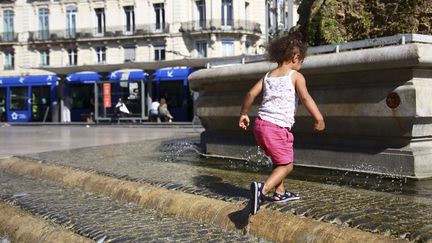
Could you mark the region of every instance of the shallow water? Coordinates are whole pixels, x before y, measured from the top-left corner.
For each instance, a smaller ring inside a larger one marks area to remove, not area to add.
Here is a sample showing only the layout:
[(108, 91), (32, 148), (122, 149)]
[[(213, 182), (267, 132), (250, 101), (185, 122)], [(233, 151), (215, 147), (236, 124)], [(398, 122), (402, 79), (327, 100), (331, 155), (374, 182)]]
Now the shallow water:
[[(395, 194), (416, 197), (432, 201), (432, 179), (419, 180), (403, 177), (391, 177), (386, 175), (370, 174), (347, 171), (342, 171), (319, 168), (313, 168), (301, 166), (295, 166), (294, 170), (287, 178), (298, 180), (314, 182), (351, 188), (355, 188)], [(164, 151), (167, 155), (162, 160), (177, 163), (184, 163), (196, 166), (202, 166), (220, 169), (260, 173), (267, 176), (271, 171), (271, 160), (265, 156), (261, 150), (252, 151), (248, 151), (246, 156), (247, 160), (241, 160), (211, 157), (200, 154), (198, 145), (187, 141), (176, 141), (163, 144), (160, 149)]]

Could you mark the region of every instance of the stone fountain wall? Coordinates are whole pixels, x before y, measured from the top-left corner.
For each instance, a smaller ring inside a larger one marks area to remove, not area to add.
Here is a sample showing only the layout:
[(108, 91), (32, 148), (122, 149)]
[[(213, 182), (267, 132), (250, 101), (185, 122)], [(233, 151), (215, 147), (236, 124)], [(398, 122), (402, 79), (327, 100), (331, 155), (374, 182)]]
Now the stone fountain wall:
[[(313, 121), (303, 106), (299, 105), (293, 130), (295, 137), (295, 159), (296, 165), (373, 173), (420, 178), (432, 177), (432, 44), (407, 44), (403, 45), (310, 56), (306, 58), (302, 71), (306, 78), (309, 90), (326, 119), (326, 131), (322, 134), (313, 134)], [(205, 129), (201, 136), (201, 142), (207, 153), (211, 154), (244, 158), (257, 151), (251, 128), (246, 133), (238, 128), (239, 113), (245, 94), (256, 81), (276, 65), (266, 62), (255, 63), (200, 70), (194, 73), (189, 77), (191, 88), (200, 93), (197, 103), (197, 114), (200, 118)], [(261, 97), (259, 97), (249, 111), (249, 116), (254, 120)]]

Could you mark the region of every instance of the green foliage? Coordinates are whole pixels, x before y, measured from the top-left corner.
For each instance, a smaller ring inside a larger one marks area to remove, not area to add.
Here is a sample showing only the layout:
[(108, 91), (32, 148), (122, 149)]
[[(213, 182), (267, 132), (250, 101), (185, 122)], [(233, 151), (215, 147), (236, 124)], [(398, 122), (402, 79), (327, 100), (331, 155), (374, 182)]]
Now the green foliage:
[(393, 35), (403, 33), (413, 33), (432, 34), (432, 0), (325, 0), (303, 0), (300, 5), (299, 10), (301, 20), (299, 22), (300, 28), (304, 33), (310, 45), (312, 46), (350, 41), (371, 38)]

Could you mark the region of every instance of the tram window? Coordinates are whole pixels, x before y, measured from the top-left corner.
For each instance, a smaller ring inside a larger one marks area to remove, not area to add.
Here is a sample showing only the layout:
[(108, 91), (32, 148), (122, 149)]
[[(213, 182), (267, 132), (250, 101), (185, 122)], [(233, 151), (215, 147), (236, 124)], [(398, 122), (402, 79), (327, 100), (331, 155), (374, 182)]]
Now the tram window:
[(87, 109), (91, 107), (91, 100), (94, 96), (94, 94), (93, 85), (85, 84), (81, 84), (83, 85), (74, 85), (70, 87), (70, 96), (72, 100), (72, 109)]
[(10, 90), (10, 110), (28, 110), (28, 105), (27, 101), (28, 99), (27, 95), (28, 89), (27, 87), (11, 87)]
[(4, 118), (6, 117), (5, 112), (6, 114), (6, 88), (0, 88), (0, 121), (3, 122), (7, 119)]
[(32, 89), (31, 100), (32, 98), (32, 120), (35, 121), (42, 121), (46, 112), (49, 111), (50, 90), (50, 86), (33, 86)]
[(162, 98), (166, 98), (168, 102), (170, 107), (182, 107), (183, 103), (183, 95), (184, 89), (183, 84), (183, 80), (178, 80), (180, 81), (169, 81), (161, 82), (160, 85), (160, 97)]

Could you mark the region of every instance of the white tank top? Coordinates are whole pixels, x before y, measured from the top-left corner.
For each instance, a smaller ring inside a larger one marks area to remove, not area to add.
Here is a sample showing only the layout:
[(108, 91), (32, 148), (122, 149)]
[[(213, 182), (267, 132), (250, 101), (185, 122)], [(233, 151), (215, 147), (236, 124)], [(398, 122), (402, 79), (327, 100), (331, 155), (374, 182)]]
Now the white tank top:
[(272, 123), (282, 127), (286, 127), (291, 129), (295, 121), (294, 117), (296, 112), (298, 99), (291, 77), (295, 70), (291, 70), (286, 76), (276, 77), (268, 77), (268, 72), (265, 76), (263, 82), (263, 98), (262, 103), (258, 111), (258, 115), (261, 119)]

